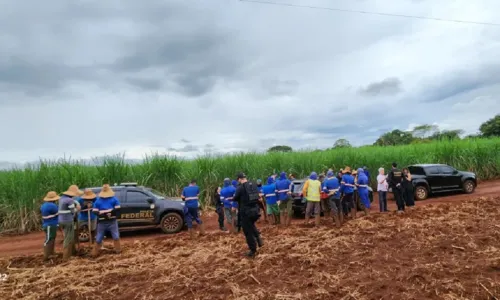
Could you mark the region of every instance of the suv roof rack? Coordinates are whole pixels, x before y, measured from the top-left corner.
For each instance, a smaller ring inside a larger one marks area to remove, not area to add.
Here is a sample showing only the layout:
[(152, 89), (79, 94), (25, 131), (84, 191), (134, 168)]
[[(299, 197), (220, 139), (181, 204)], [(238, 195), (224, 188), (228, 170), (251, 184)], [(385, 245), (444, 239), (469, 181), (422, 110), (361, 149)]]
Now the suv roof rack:
[(123, 182), (125, 183), (120, 183), (120, 186), (126, 186), (124, 187), (132, 186), (136, 186), (138, 185), (137, 182)]

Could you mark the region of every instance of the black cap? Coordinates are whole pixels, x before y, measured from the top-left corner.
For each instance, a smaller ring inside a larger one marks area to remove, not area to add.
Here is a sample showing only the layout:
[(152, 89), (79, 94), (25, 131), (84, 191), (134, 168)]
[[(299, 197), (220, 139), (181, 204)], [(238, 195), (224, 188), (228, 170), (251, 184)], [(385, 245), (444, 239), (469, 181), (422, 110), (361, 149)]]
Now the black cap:
[(246, 178), (246, 175), (242, 172), (241, 172), (237, 174), (237, 178), (238, 180), (241, 179)]

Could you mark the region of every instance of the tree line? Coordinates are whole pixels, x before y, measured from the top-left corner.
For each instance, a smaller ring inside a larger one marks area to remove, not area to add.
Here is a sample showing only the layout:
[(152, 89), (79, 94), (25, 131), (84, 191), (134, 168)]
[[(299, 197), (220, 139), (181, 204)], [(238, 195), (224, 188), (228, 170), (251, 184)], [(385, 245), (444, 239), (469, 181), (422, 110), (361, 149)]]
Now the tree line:
[[(411, 131), (404, 131), (397, 129), (383, 134), (372, 144), (376, 146), (386, 146), (403, 145), (429, 142), (437, 140), (446, 140), (461, 139), (464, 133), (463, 129), (442, 130), (436, 125), (425, 124), (414, 127)], [(500, 136), (500, 114), (498, 114), (480, 125), (479, 129), (479, 133), (463, 137), (465, 138), (476, 138)], [(267, 152), (291, 152), (293, 151), (292, 147), (285, 145), (277, 145), (268, 149)], [(352, 147), (350, 143), (347, 139), (342, 138), (335, 141), (335, 142), (332, 148), (347, 148)]]

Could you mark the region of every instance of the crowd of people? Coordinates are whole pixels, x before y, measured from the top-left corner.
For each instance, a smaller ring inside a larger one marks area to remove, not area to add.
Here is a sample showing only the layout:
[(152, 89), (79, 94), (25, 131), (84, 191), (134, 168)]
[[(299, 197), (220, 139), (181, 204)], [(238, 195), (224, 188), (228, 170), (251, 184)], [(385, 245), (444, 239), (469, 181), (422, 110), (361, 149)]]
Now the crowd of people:
[[(290, 226), (293, 213), (293, 194), (299, 194), (305, 204), (305, 223), (309, 224), (310, 218), (314, 218), (314, 225), (319, 226), (322, 213), (339, 227), (349, 218), (355, 219), (358, 207), (368, 216), (371, 206), (369, 188), (371, 181), (370, 175), (366, 167), (353, 170), (348, 166), (336, 173), (331, 169), (324, 174), (312, 172), (304, 183), (301, 191), (294, 191), (294, 175), (283, 172), (269, 176), (264, 185), (262, 180), (248, 181), (244, 173), (238, 173), (236, 181), (225, 177), (222, 187), (218, 187), (215, 192), (214, 202), (218, 216), (220, 230), (238, 233), (243, 229), (249, 249), (248, 256), (252, 257), (256, 254), (257, 248), (263, 246), (263, 240), (255, 224), (260, 218), (263, 211), (264, 221), (272, 225)], [(114, 251), (120, 254), (120, 238), (117, 218), (120, 208), (120, 204), (109, 184), (104, 184), (98, 196), (90, 188), (82, 192), (76, 185), (72, 185), (60, 196), (54, 191), (48, 192), (41, 208), (43, 226), (46, 236), (44, 244), (44, 259), (48, 260), (54, 253), (55, 241), (58, 227), (62, 229), (64, 237), (63, 244), (63, 259), (66, 260), (76, 253), (76, 245), (78, 236), (73, 216), (78, 215), (79, 224), (88, 225), (95, 240), (91, 255), (97, 258), (106, 232), (110, 233), (114, 243)], [(385, 176), (385, 170), (381, 167), (376, 178), (380, 212), (387, 212), (387, 191), (391, 188), (397, 204), (398, 213), (404, 212), (405, 206), (414, 207), (414, 197), (409, 169), (399, 170), (394, 162), (389, 174)], [(201, 235), (205, 235), (205, 228), (199, 212), (199, 201), (200, 189), (193, 179), (182, 191), (181, 197), (184, 202), (184, 214), (190, 237), (195, 238), (193, 222), (197, 223)]]

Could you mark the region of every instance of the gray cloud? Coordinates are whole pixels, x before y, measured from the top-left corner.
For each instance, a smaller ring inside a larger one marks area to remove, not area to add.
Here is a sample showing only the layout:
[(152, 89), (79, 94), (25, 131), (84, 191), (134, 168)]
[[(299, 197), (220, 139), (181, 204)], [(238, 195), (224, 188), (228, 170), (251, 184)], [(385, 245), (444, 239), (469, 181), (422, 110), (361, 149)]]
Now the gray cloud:
[[(396, 128), (405, 129), (411, 124), (440, 122), (472, 132), (497, 109), (500, 98), (499, 67), (500, 35), (496, 29), (460, 24), (455, 25), (404, 18), (393, 18), (259, 5), (226, 0), (151, 0), (146, 2), (82, 1), (53, 0), (48, 2), (3, 1), (0, 13), (0, 55), (0, 139), (8, 142), (0, 148), (0, 157), (5, 161), (32, 161), (39, 157), (56, 158), (65, 155), (75, 157), (92, 157), (125, 152), (129, 158), (143, 157), (144, 153), (174, 151), (183, 156), (192, 157), (201, 152), (264, 150), (275, 144), (289, 145), (296, 149), (307, 147), (330, 147), (337, 138), (346, 138), (354, 144), (372, 143), (382, 133)], [(455, 4), (454, 0), (442, 0), (437, 4), (431, 1), (401, 1), (383, 4), (370, 1), (349, 1), (342, 4), (344, 8), (405, 13), (412, 11), (420, 15), (447, 15), (450, 6), (457, 7), (456, 14), (467, 14), (470, 7)], [(476, 3), (474, 13), (477, 18), (492, 22), (500, 5)], [(61, 139), (75, 135), (92, 137), (92, 142), (84, 145), (61, 143)]]
[(274, 79), (272, 80), (267, 80), (263, 81), (262, 86), (264, 90), (268, 92), (271, 96), (276, 96), (291, 95), (295, 94), (298, 89), (299, 85), (299, 82), (295, 80), (282, 80)]
[(420, 99), (421, 102), (432, 103), (445, 101), (457, 95), (475, 90), (485, 86), (500, 83), (500, 63), (493, 64), (474, 66), (469, 66), (465, 69), (457, 71), (443, 78), (433, 78), (422, 84), (425, 88)]
[(197, 146), (190, 144), (189, 144), (179, 148), (174, 148), (172, 147), (168, 149), (169, 151), (178, 152), (196, 152), (200, 150), (201, 149)]
[(395, 77), (391, 77), (383, 80), (379, 82), (374, 82), (365, 87), (360, 89), (359, 92), (361, 95), (368, 96), (378, 96), (382, 95), (391, 96), (398, 94), (402, 91), (402, 83), (400, 79)]

